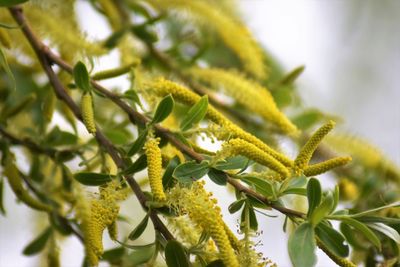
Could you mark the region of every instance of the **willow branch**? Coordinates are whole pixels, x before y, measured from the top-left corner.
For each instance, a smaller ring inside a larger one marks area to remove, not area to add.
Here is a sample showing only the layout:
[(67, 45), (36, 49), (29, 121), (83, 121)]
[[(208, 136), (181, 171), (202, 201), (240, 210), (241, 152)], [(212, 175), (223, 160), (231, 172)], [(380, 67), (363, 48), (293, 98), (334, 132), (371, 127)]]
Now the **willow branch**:
[[(49, 49), (38, 39), (32, 31), (23, 14), (22, 8), (18, 7), (11, 7), (9, 10), (14, 19), (21, 27), (21, 29), (37, 56), (41, 65), (45, 72), (58, 98), (64, 102), (74, 114), (78, 120), (82, 121), (82, 115), (80, 109), (69, 95), (55, 73), (51, 66), (51, 61), (48, 56)], [(104, 148), (114, 161), (118, 168), (123, 169), (126, 167), (124, 161), (120, 156), (117, 149), (113, 145), (105, 136), (100, 129), (97, 128), (95, 138), (99, 145)], [(146, 203), (147, 199), (139, 185), (133, 177), (125, 174), (124, 178), (134, 192), (141, 205), (145, 209), (147, 209)], [(152, 210), (150, 217), (156, 230), (157, 230), (168, 240), (174, 239), (173, 235), (172, 235), (156, 213)]]
[[(118, 106), (126, 113), (133, 124), (139, 125), (143, 125), (151, 121), (145, 116), (131, 107), (116, 94), (108, 90), (91, 78), (91, 84), (95, 90), (108, 98)], [(240, 192), (242, 192), (259, 200), (266, 205), (284, 214), (299, 217), (304, 217), (303, 213), (276, 205), (272, 203), (264, 196), (243, 185), (238, 181), (225, 173), (227, 181), (230, 184)], [(155, 130), (161, 135), (169, 140), (174, 146), (187, 155), (198, 162), (200, 162), (205, 159), (201, 154), (199, 154), (178, 140), (170, 130), (159, 125), (154, 125)], [(73, 67), (54, 53), (45, 45), (35, 38), (33, 39), (38, 42), (40, 49), (41, 47), (40, 53), (46, 60), (56, 64), (63, 69), (71, 74), (73, 71)], [(107, 139), (103, 135), (100, 130), (96, 130), (96, 140), (105, 147), (107, 151), (111, 150), (114, 154), (110, 154), (116, 163), (118, 167), (123, 168), (124, 166), (122, 160), (119, 156), (117, 151)], [(128, 177), (127, 181), (131, 186), (138, 198), (140, 202), (145, 204), (146, 199), (143, 192), (139, 193), (135, 192), (137, 183), (135, 180)], [(77, 118), (81, 119), (80, 110), (71, 99), (72, 103), (66, 105), (72, 105), (71, 109), (75, 114)], [(68, 94), (62, 98), (62, 101), (66, 97), (70, 99)], [(135, 181), (135, 185), (129, 181)], [(62, 90), (64, 90), (62, 84), (61, 86)], [(48, 61), (47, 64), (51, 64)]]

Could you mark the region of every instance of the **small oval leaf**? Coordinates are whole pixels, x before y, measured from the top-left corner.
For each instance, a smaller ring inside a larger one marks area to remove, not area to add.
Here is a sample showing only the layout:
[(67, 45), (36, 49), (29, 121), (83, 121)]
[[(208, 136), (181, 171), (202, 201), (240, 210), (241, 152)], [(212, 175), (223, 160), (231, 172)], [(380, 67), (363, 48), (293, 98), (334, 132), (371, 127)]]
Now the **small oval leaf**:
[(308, 206), (308, 211), (307, 216), (309, 217), (313, 212), (316, 207), (320, 204), (322, 196), (322, 191), (321, 186), (319, 180), (315, 179), (316, 178), (311, 178), (308, 183), (307, 186), (307, 190)]
[(240, 210), (245, 202), (245, 199), (240, 199), (230, 204), (228, 208), (229, 212), (232, 214)]
[(294, 267), (313, 267), (316, 263), (316, 256), (315, 252), (316, 246), (315, 239), (314, 230), (311, 224), (306, 222), (299, 225), (291, 235), (288, 242), (288, 249), (290, 258)]
[(123, 173), (121, 174), (127, 175), (136, 173), (146, 168), (147, 166), (147, 158), (145, 154), (142, 154), (136, 161), (127, 168), (121, 172)]
[(81, 184), (89, 186), (99, 186), (111, 181), (115, 176), (115, 175), (106, 174), (89, 172), (81, 172), (74, 174), (74, 179), (81, 183)]
[(207, 112), (208, 106), (208, 97), (209, 96), (205, 95), (191, 108), (190, 109), (183, 119), (181, 123), (180, 128), (183, 132), (189, 129), (194, 125), (198, 123), (203, 119)]
[(189, 267), (190, 263), (186, 252), (184, 247), (177, 241), (176, 240), (172, 240), (167, 243), (167, 244), (165, 248), (165, 256), (166, 262), (168, 267)]
[(324, 223), (321, 223), (315, 228), (316, 234), (320, 240), (329, 250), (335, 254), (340, 257), (347, 257), (349, 254), (349, 247), (348, 245), (344, 243), (346, 241), (344, 236), (340, 233), (331, 227)]
[(209, 167), (208, 162), (204, 161), (200, 163), (196, 163), (195, 161), (189, 161), (191, 162), (186, 162), (180, 165), (174, 170), (173, 175), (180, 183), (185, 184), (190, 184), (206, 175), (209, 171)]
[(215, 183), (219, 185), (226, 185), (227, 181), (227, 179), (226, 174), (222, 171), (215, 169), (211, 168), (208, 173), (209, 178)]
[(131, 240), (135, 240), (140, 237), (146, 228), (148, 223), (149, 215), (150, 214), (146, 214), (146, 215), (133, 231), (129, 234), (128, 238)]
[(154, 116), (152, 120), (152, 123), (157, 123), (161, 122), (169, 116), (169, 115), (172, 111), (174, 106), (174, 102), (173, 97), (169, 94), (162, 99), (158, 105)]
[(175, 169), (180, 163), (180, 161), (179, 157), (175, 156), (175, 157), (171, 159), (166, 168), (162, 178), (162, 181), (164, 189), (166, 189), (171, 188), (174, 184), (174, 177), (172, 176)]
[(275, 198), (275, 194), (273, 186), (266, 180), (261, 179), (261, 178), (250, 176), (243, 176), (245, 177), (240, 177), (241, 180), (250, 185), (254, 186), (256, 191), (267, 197), (270, 197)]
[(5, 0), (0, 2), (0, 7), (9, 7), (20, 4), (27, 2), (29, 0)]
[(84, 92), (90, 91), (90, 84), (89, 75), (85, 65), (80, 61), (75, 64), (73, 71), (73, 75), (75, 83), (81, 90), (86, 91)]
[(138, 137), (132, 145), (127, 154), (130, 157), (134, 155), (135, 154), (141, 150), (144, 145), (148, 132), (148, 130), (144, 130), (144, 131), (140, 133)]
[(52, 229), (49, 227), (48, 227), (35, 239), (26, 246), (23, 251), (23, 254), (27, 256), (33, 255), (43, 250), (48, 240), (52, 233)]

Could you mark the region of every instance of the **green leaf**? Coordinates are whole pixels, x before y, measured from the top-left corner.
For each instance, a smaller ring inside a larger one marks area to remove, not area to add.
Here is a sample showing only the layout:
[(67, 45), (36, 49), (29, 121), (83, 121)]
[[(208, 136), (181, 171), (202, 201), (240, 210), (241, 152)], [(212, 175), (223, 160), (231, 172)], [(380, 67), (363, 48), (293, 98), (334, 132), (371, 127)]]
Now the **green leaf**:
[(324, 201), (317, 207), (315, 208), (310, 217), (310, 222), (315, 226), (322, 220), (331, 212), (334, 202), (332, 194), (329, 192), (325, 197)]
[(174, 156), (170, 161), (167, 166), (163, 175), (162, 179), (163, 187), (164, 189), (168, 189), (172, 187), (173, 186), (175, 182), (174, 180), (173, 173), (176, 167), (180, 164), (180, 160), (178, 156)]
[(53, 146), (74, 145), (77, 143), (78, 139), (76, 135), (69, 132), (63, 131), (58, 128), (58, 126), (56, 126), (50, 131), (52, 132), (48, 133), (44, 141), (45, 145), (50, 147)]
[(320, 223), (315, 229), (317, 235), (321, 241), (321, 242), (325, 244), (328, 249), (335, 254), (340, 257), (347, 257), (349, 254), (349, 246), (343, 243), (346, 241), (344, 236), (340, 233), (331, 227), (324, 223)]
[(149, 214), (146, 214), (146, 215), (142, 220), (129, 235), (128, 238), (131, 240), (135, 240), (140, 237), (145, 230), (147, 226), (149, 217)]
[(74, 179), (75, 179), (79, 182), (84, 185), (91, 186), (99, 186), (111, 181), (115, 176), (116, 175), (105, 174), (101, 173), (85, 172), (81, 172), (74, 174)]
[(84, 92), (90, 91), (90, 84), (89, 75), (85, 65), (80, 61), (78, 61), (74, 67), (73, 70), (73, 75), (75, 82), (75, 83), (81, 90), (86, 91)]
[(395, 207), (400, 207), (400, 201), (396, 201), (396, 202), (383, 206), (369, 210), (355, 214), (348, 215), (351, 216), (352, 218), (356, 218), (371, 214), (384, 209)]
[(138, 137), (132, 145), (127, 154), (130, 157), (139, 152), (142, 148), (143, 147), (146, 140), (147, 134), (148, 134), (148, 130), (146, 129), (140, 133)]
[(345, 216), (341, 216), (339, 220), (343, 221), (342, 222), (347, 224), (353, 227), (358, 230), (373, 244), (380, 250), (381, 250), (381, 243), (379, 239), (375, 234), (375, 233), (370, 230), (366, 225), (352, 218)]
[(280, 82), (280, 84), (285, 85), (289, 85), (293, 84), (293, 83), (303, 72), (305, 68), (305, 66), (303, 65), (297, 67), (291, 71), (286, 75), (284, 76)]
[(208, 173), (209, 178), (215, 183), (219, 185), (226, 185), (227, 181), (227, 179), (226, 174), (222, 171), (212, 168), (211, 168)]
[[(16, 81), (14, 76), (8, 64), (7, 59), (1, 47), (0, 48), (0, 66), (3, 68), (7, 75), (10, 79), (11, 80), (13, 89), (16, 90)], [(0, 5), (1, 7), (1, 3)]]
[(127, 175), (136, 173), (146, 168), (147, 166), (147, 158), (145, 154), (142, 154), (136, 161), (127, 168), (121, 172), (123, 173), (121, 174)]
[(134, 247), (138, 247), (131, 253), (124, 258), (122, 266), (139, 266), (151, 260), (155, 252), (155, 248), (154, 244), (150, 244), (152, 245), (142, 246), (140, 247), (136, 246)]
[(284, 195), (292, 194), (304, 196), (307, 196), (307, 190), (304, 188), (291, 188), (286, 190), (280, 194), (281, 196)]
[(298, 128), (302, 130), (306, 130), (310, 128), (314, 125), (316, 124), (324, 118), (324, 116), (319, 110), (315, 109), (308, 109), (291, 120)]
[(55, 212), (52, 212), (50, 215), (50, 221), (53, 228), (63, 235), (70, 235), (73, 231), (73, 230), (69, 222), (66, 218), (62, 217)]
[(280, 191), (283, 192), (286, 190), (288, 190), (294, 188), (303, 188), (307, 183), (307, 178), (304, 176), (300, 176), (291, 179), (287, 179), (283, 182), (281, 186)]
[(173, 97), (169, 94), (162, 99), (158, 105), (154, 116), (152, 120), (152, 123), (157, 123), (161, 122), (169, 116), (169, 115), (172, 111), (174, 106), (174, 102)]
[(20, 4), (27, 2), (29, 0), (4, 0), (0, 2), (0, 7), (9, 7)]
[(267, 197), (274, 198), (276, 197), (275, 194), (273, 186), (266, 180), (257, 177), (249, 176), (243, 176), (245, 177), (240, 177), (241, 180), (250, 185), (255, 187), (255, 190), (263, 195)]
[(244, 204), (246, 199), (240, 199), (230, 204), (228, 208), (229, 212), (232, 214), (240, 210)]
[(255, 231), (259, 230), (258, 229), (258, 223), (254, 208), (252, 206), (248, 205), (249, 219), (249, 223), (250, 229), (254, 230)]
[(169, 240), (165, 248), (165, 256), (166, 262), (168, 267), (189, 267), (190, 263), (186, 252), (184, 246), (183, 248), (182, 244), (175, 240)]
[(316, 263), (316, 256), (315, 252), (316, 246), (313, 226), (309, 222), (305, 222), (295, 229), (295, 230), (291, 235), (288, 242), (288, 249), (290, 258), (294, 267), (313, 267)]
[(400, 244), (400, 234), (393, 228), (389, 226), (382, 223), (367, 223), (368, 227), (380, 232), (393, 240), (398, 244)]
[(214, 168), (220, 170), (224, 171), (225, 170), (230, 170), (241, 169), (245, 168), (248, 164), (249, 160), (245, 157), (241, 156), (236, 156), (234, 157), (230, 157), (222, 161), (217, 162)]
[(104, 251), (104, 252), (101, 258), (102, 261), (106, 261), (110, 263), (114, 263), (119, 262), (124, 255), (125, 253), (125, 248), (123, 247), (119, 247), (111, 249)]
[(357, 238), (356, 234), (358, 233), (352, 228), (348, 225), (344, 223), (341, 223), (339, 227), (339, 228), (341, 232), (345, 237), (348, 244), (351, 245), (352, 248), (358, 250), (363, 250), (367, 249), (367, 246)]
[(0, 178), (0, 211), (4, 216), (6, 213), (3, 202), (4, 190), (4, 180)]
[(190, 109), (183, 119), (181, 123), (180, 128), (183, 132), (189, 129), (194, 125), (198, 123), (203, 119), (207, 112), (208, 106), (208, 97), (209, 96), (205, 95), (191, 108)]
[(36, 238), (25, 247), (23, 251), (23, 254), (27, 256), (33, 255), (43, 250), (48, 240), (52, 233), (52, 229), (49, 227), (48, 227)]
[(400, 224), (400, 218), (383, 217), (375, 216), (363, 216), (356, 219), (358, 220), (365, 223), (373, 223), (378, 222), (390, 225), (393, 224)]
[(316, 178), (311, 178), (308, 183), (307, 186), (308, 209), (308, 211), (307, 217), (310, 217), (316, 207), (320, 204), (322, 196), (322, 191), (321, 186), (319, 180), (315, 179)]
[(204, 176), (209, 172), (209, 167), (208, 162), (204, 161), (200, 163), (196, 163), (195, 161), (190, 161), (184, 163), (180, 165), (174, 170), (173, 175), (180, 183), (185, 184), (190, 184), (194, 181), (198, 180)]

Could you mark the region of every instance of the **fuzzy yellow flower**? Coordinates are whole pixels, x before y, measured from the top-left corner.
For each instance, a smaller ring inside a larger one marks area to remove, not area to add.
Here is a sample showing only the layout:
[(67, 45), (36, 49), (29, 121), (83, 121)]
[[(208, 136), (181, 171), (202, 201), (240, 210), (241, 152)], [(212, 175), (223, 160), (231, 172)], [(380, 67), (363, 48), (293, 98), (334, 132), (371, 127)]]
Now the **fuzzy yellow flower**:
[(299, 153), (294, 162), (294, 169), (296, 173), (298, 173), (305, 169), (305, 168), (308, 164), (313, 154), (324, 137), (333, 129), (335, 124), (333, 121), (330, 121), (324, 125), (317, 130), (310, 138), (307, 142), (301, 149)]
[(245, 78), (242, 74), (235, 71), (231, 71), (215, 68), (192, 68), (189, 73), (194, 78), (211, 86), (211, 88), (217, 89), (221, 89), (228, 95), (234, 98), (239, 103), (249, 110), (260, 116), (267, 121), (270, 121), (285, 133), (294, 134), (298, 131), (295, 125), (291, 123), (289, 119), (279, 110), (272, 96), (267, 88), (262, 87), (259, 83)]
[(163, 189), (162, 180), (162, 160), (161, 151), (158, 145), (159, 143), (159, 139), (151, 138), (146, 143), (144, 147), (147, 159), (148, 171), (148, 176), (151, 189), (155, 201), (159, 201), (161, 202), (167, 200)]
[(224, 158), (232, 156), (241, 155), (253, 160), (260, 164), (269, 168), (280, 174), (283, 179), (287, 178), (290, 174), (288, 169), (282, 164), (277, 160), (254, 145), (242, 139), (236, 138), (237, 139), (232, 139), (227, 142), (223, 144), (223, 148), (217, 154), (216, 159)]
[[(233, 137), (240, 138), (248, 142), (253, 144), (279, 161), (286, 166), (292, 166), (293, 162), (289, 158), (273, 149), (253, 135), (245, 131), (224, 116), (209, 104), (206, 115), (214, 123), (222, 127), (226, 131), (216, 134), (216, 137), (221, 140), (225, 140), (229, 137)], [(200, 96), (194, 93), (187, 88), (174, 82), (167, 80), (163, 78), (159, 78), (147, 86), (148, 90), (151, 90), (159, 96), (163, 97), (169, 94), (173, 96), (175, 101), (188, 105), (193, 105), (200, 100)]]
[(81, 102), (81, 106), (82, 118), (85, 125), (88, 131), (88, 132), (93, 134), (96, 133), (96, 127), (94, 118), (93, 103), (92, 97), (90, 93), (85, 92), (82, 96)]
[(304, 172), (303, 172), (305, 176), (315, 176), (326, 172), (332, 169), (337, 167), (342, 166), (348, 163), (352, 160), (352, 158), (347, 156), (348, 157), (339, 157), (331, 159), (328, 160), (323, 162), (307, 166), (304, 170)]
[(213, 194), (207, 193), (204, 189), (204, 182), (194, 182), (192, 188), (188, 188), (176, 186), (169, 193), (168, 198), (169, 202), (172, 206), (177, 208), (178, 211), (187, 213), (192, 221), (198, 225), (202, 229), (208, 232), (218, 248), (219, 256), (226, 266), (239, 267), (239, 263), (231, 244), (229, 235), (226, 232), (224, 223), (221, 216), (221, 210), (216, 204), (216, 200), (209, 197)]

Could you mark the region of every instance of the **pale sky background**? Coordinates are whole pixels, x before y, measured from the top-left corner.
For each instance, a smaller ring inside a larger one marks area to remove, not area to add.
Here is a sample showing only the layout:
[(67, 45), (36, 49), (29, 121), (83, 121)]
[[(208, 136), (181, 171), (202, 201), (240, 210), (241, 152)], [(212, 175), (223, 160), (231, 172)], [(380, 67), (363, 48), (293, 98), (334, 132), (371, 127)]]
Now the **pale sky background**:
[[(302, 64), (306, 65), (306, 70), (297, 83), (299, 90), (308, 107), (317, 107), (327, 112), (339, 115), (346, 120), (341, 127), (366, 138), (378, 146), (396, 163), (400, 165), (400, 93), (399, 86), (400, 56), (400, 1), (393, 0), (241, 0), (240, 7), (245, 19), (257, 37), (283, 65), (287, 71)], [(7, 186), (5, 204), (8, 211), (6, 218), (0, 217), (0, 267), (26, 267), (37, 266), (37, 257), (22, 257), (21, 250), (33, 237), (32, 233), (35, 228), (31, 223), (33, 216), (25, 206), (15, 204), (15, 199)], [(259, 216), (259, 224), (264, 230), (261, 250), (280, 266), (289, 267), (290, 263), (287, 253), (285, 235), (281, 234), (282, 220)], [(93, 15), (84, 0), (79, 2), (77, 7), (81, 15), (81, 21), (91, 34), (103, 38), (106, 33), (103, 22)], [(65, 242), (66, 248), (62, 253), (64, 266), (73, 267), (80, 266), (83, 254), (79, 243), (72, 237)], [(318, 253), (318, 267), (336, 266), (322, 253)], [(128, 204), (136, 202), (132, 199)], [(112, 55), (108, 62), (112, 62)]]

